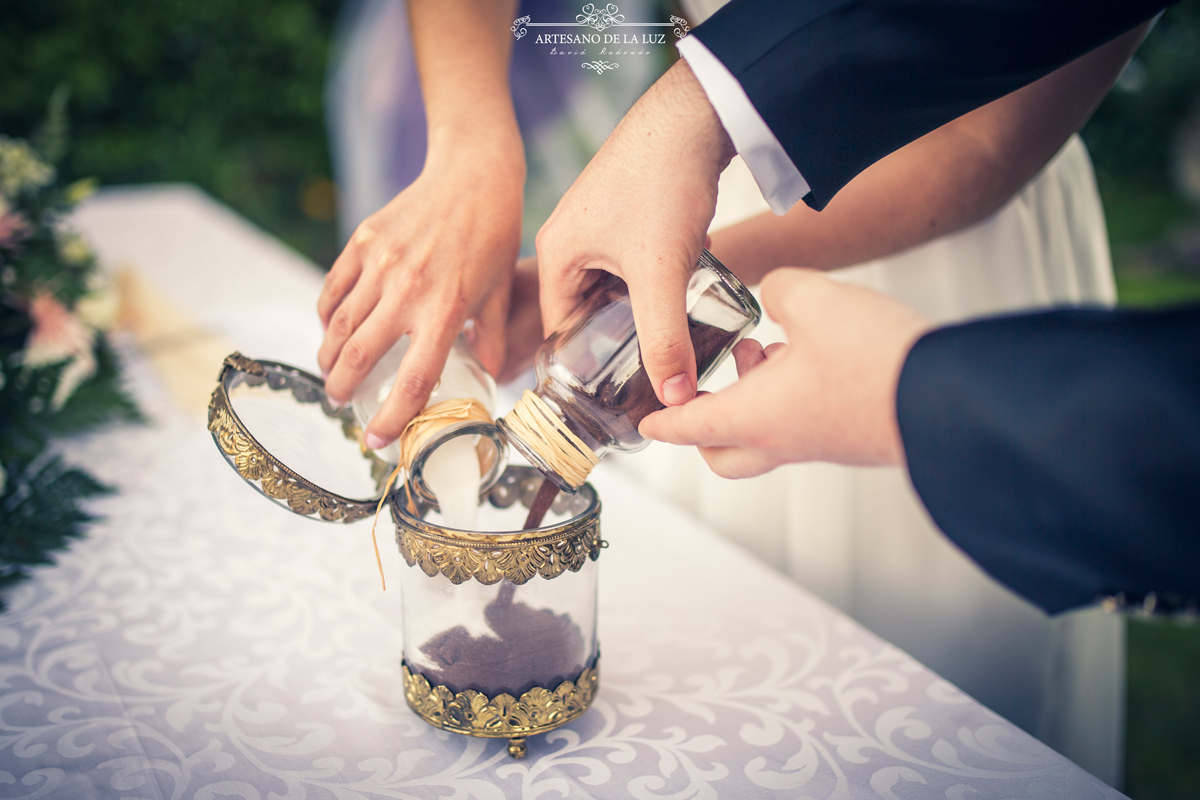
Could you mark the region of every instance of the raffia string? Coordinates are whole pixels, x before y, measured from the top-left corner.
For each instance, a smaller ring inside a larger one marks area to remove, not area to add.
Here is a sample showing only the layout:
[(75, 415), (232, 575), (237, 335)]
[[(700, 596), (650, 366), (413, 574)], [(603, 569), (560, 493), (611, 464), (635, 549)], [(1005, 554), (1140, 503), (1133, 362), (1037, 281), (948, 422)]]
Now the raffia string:
[(526, 390), (511, 412), (505, 416), (505, 423), (513, 432), (531, 446), (545, 461), (547, 465), (573, 487), (582, 486), (591, 470), (598, 464), (599, 460), (590, 448), (574, 433), (565, 424), (538, 395), (531, 391)]
[(408, 423), (398, 439), (400, 462), (388, 477), (374, 517), (371, 534), (373, 546), (383, 588), (386, 592), (386, 584), (376, 537), (376, 527), (386, 499), (400, 472), (406, 471), (406, 490), (411, 508), (411, 471), (412, 461), (428, 441), (447, 426), (466, 421), (475, 421), (490, 424), (494, 421), (483, 403), (473, 398), (463, 398), (444, 401), (428, 406)]

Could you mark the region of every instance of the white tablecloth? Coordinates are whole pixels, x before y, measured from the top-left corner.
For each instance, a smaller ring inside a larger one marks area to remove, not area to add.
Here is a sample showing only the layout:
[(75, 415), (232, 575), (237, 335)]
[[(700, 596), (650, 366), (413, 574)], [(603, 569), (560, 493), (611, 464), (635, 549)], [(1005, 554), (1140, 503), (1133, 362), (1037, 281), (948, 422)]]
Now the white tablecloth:
[[(966, 696), (904, 654), (602, 464), (593, 477), (604, 503), (600, 590), (601, 688), (592, 710), (574, 723), (530, 741), (527, 760), (511, 761), (502, 741), (472, 739), (435, 730), (406, 709), (401, 688), (399, 593), (380, 591), (366, 523), (332, 527), (293, 516), (252, 493), (224, 463), (200, 421), (175, 408), (148, 363), (131, 353), (129, 374), (153, 424), (118, 429), (68, 443), (68, 455), (120, 489), (94, 506), (105, 518), (81, 541), (9, 595), (10, 610), (0, 619), (0, 797), (245, 798), (761, 798), (765, 797), (1006, 798), (1121, 797), (1118, 793)], [(213, 203), (185, 189), (102, 195), (80, 218), (109, 257), (133, 260), (156, 280), (155, 251), (121, 235), (158, 213), (156, 227), (216, 224), (223, 218)], [(269, 239), (239, 223), (226, 229), (222, 264), (207, 259), (205, 242), (177, 261), (181, 269), (211, 270), (214, 285), (228, 272), (274, 269)], [(220, 331), (233, 342), (286, 350), (313, 334), (297, 306), (239, 342), (236, 324)], [(384, 568), (393, 577), (406, 566), (384, 536)], [(236, 237), (253, 239), (253, 264), (239, 260)], [(318, 285), (311, 273), (297, 272), (295, 295)], [(193, 296), (208, 291), (190, 274)]]

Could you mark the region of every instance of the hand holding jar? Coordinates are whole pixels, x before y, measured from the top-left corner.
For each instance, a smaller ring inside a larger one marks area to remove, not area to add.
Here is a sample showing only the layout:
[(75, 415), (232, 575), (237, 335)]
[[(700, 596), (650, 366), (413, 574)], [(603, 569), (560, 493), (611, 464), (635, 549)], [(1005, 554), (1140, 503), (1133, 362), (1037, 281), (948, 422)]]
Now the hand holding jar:
[(896, 388), (908, 351), (932, 324), (905, 304), (867, 289), (839, 284), (811, 270), (777, 269), (762, 281), (763, 302), (768, 315), (784, 327), (789, 343), (763, 347), (746, 340), (734, 350), (740, 378), (735, 385), (677, 408), (669, 408), (647, 416), (638, 428), (644, 437), (674, 444), (697, 446), (714, 473), (729, 478), (751, 477), (791, 462), (824, 461), (857, 465), (903, 465), (905, 456), (896, 414)]
[[(513, 38), (509, 30), (515, 11), (515, 2), (451, 3), (438, 0), (413, 0), (408, 8), (427, 126), (426, 160), (420, 175), (384, 207), (361, 224), (329, 273), (317, 309), (327, 333), (318, 355), (330, 400), (344, 404), (382, 356), (405, 334), (412, 339), (387, 402), (366, 430), (367, 445), (376, 450), (395, 440), (427, 402), (453, 344), (469, 319), (472, 348), (487, 371), (497, 375), (503, 364), (505, 327), (512, 271), (519, 251), (525, 168), (524, 151), (508, 85), (508, 67)], [(442, 46), (452, 35), (456, 47)]]
[(718, 176), (734, 155), (728, 136), (687, 64), (681, 60), (638, 101), (566, 194), (539, 233), (537, 243), (544, 331), (549, 336), (581, 302), (586, 291), (608, 273), (624, 279), (628, 289), (646, 371), (658, 399), (667, 406), (685, 402), (693, 396), (697, 385), (696, 357), (690, 340), (684, 297), (715, 209)]

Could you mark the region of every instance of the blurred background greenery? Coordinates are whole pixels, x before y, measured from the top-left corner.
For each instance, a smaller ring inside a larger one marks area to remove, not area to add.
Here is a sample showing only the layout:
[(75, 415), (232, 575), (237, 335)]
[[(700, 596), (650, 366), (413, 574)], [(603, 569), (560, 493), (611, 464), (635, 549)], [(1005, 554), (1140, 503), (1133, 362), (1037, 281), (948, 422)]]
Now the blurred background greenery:
[(93, 0), (4, 0), (0, 17), (0, 132), (25, 137), (42, 118), (51, 92), (62, 82), (69, 87), (73, 145), (64, 169), (68, 177), (96, 176), (102, 184), (185, 180), (199, 186), (327, 268), (336, 256), (335, 209), (323, 112), (323, 81), (339, 0), (126, 0), (116, 3)]
[(1150, 306), (1200, 297), (1200, 238), (1196, 212), (1200, 206), (1200, 6), (1190, 1), (1172, 7), (1165, 13), (1082, 133), (1091, 153), (1106, 211), (1121, 304), (1137, 306)]
[[(103, 184), (183, 180), (199, 186), (326, 268), (337, 256), (336, 209), (322, 106), (326, 64), (340, 6), (340, 0), (124, 0), (4, 0), (0, 20), (0, 132), (25, 137), (42, 118), (51, 92), (62, 83), (69, 87), (74, 146), (63, 168), (68, 179), (94, 175)], [(1091, 151), (1106, 209), (1121, 304), (1151, 307), (1200, 297), (1200, 7), (1190, 1), (1169, 8), (1082, 134)], [(1134, 618), (1129, 621), (1129, 671), (1126, 791), (1137, 800), (1200, 798), (1200, 625)]]

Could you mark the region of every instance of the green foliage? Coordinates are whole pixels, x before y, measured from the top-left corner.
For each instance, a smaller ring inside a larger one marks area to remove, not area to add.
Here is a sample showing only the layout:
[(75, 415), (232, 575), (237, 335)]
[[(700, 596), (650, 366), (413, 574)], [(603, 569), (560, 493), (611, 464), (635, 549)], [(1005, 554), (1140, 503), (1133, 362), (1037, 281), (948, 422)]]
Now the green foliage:
[(0, 588), (5, 588), (27, 576), (27, 567), (40, 564), (53, 563), (49, 553), (66, 547), (70, 540), (83, 536), (85, 524), (95, 518), (81, 508), (79, 501), (112, 491), (81, 470), (67, 467), (58, 456), (31, 461), (17, 460), (6, 465), (7, 479), (0, 497)]
[[(70, 468), (53, 452), (52, 441), (55, 436), (84, 432), (114, 420), (140, 420), (139, 411), (121, 387), (118, 362), (103, 334), (111, 320), (94, 256), (83, 241), (63, 225), (64, 218), (88, 187), (78, 183), (62, 188), (54, 183), (55, 172), (48, 159), (22, 141), (0, 135), (0, 588), (25, 576), (30, 565), (50, 562), (50, 554), (84, 533), (84, 525), (93, 518), (81, 506), (83, 500), (109, 490), (82, 470)], [(45, 120), (35, 139), (53, 155), (61, 158), (67, 150), (66, 90), (53, 92)]]
[(1178, 257), (1182, 249), (1169, 246), (1173, 237), (1197, 226), (1196, 209), (1181, 193), (1174, 178), (1177, 138), (1183, 129), (1200, 121), (1200, 5), (1184, 2), (1168, 8), (1137, 53), (1134, 60), (1082, 132), (1093, 159), (1106, 214), (1121, 305), (1152, 307), (1200, 299), (1200, 264)]
[(323, 73), (339, 0), (206, 0), (132, 0), (113, 4), (94, 0), (7, 0), (0, 37), (0, 131), (31, 136), (46, 110), (46, 99), (60, 84), (69, 87), (74, 146), (59, 167), (65, 181), (93, 175), (104, 185), (150, 181), (187, 181), (198, 185), (324, 265), (336, 257), (336, 233), (331, 219), (312, 220), (301, 211), (301, 193), (330, 176), (323, 115)]
[(1128, 664), (1126, 792), (1136, 800), (1181, 800), (1200, 797), (1200, 692), (1196, 689), (1200, 674), (1200, 627), (1193, 616), (1189, 621), (1131, 618), (1127, 626)]
[(1180, 3), (1167, 10), (1137, 52), (1134, 63), (1094, 114), (1083, 134), (1102, 180), (1165, 189), (1170, 188), (1169, 170), (1173, 137), (1179, 126), (1197, 107), (1197, 92), (1200, 88), (1200, 6), (1194, 3)]

